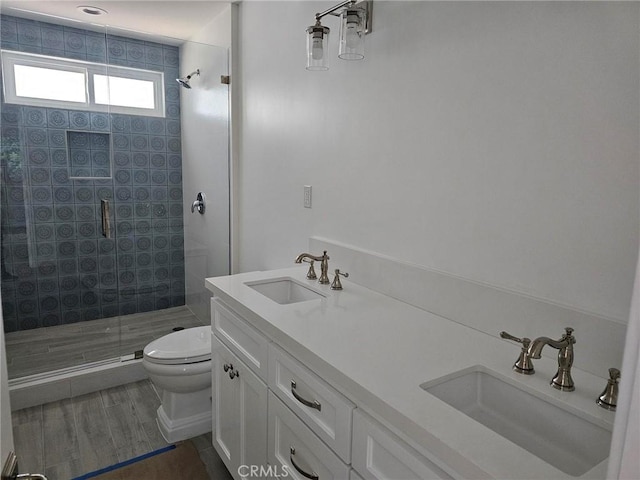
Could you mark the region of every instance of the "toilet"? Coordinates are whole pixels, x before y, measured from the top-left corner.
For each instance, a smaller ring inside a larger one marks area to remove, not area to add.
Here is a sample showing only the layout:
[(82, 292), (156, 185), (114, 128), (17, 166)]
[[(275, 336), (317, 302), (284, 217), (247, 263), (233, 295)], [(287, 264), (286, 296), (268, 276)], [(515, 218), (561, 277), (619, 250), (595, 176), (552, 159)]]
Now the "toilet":
[(150, 379), (161, 395), (161, 405), (157, 411), (157, 423), (160, 431), (167, 443), (172, 443), (194, 437), (212, 431), (211, 374), (211, 331), (209, 326), (204, 326), (185, 329), (171, 333), (153, 341), (144, 348), (142, 363)]

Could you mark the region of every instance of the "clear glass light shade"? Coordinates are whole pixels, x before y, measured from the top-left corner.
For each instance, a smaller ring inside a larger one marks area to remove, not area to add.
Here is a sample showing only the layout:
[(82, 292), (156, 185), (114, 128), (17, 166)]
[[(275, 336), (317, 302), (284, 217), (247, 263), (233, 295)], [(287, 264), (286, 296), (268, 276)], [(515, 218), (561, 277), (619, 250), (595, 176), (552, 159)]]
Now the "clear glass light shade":
[(307, 70), (315, 71), (328, 70), (328, 41), (330, 29), (323, 26), (318, 22), (316, 25), (308, 27), (307, 32)]
[(346, 60), (360, 60), (364, 58), (365, 22), (365, 11), (358, 9), (348, 10), (347, 8), (341, 15), (340, 41), (339, 44), (339, 58)]

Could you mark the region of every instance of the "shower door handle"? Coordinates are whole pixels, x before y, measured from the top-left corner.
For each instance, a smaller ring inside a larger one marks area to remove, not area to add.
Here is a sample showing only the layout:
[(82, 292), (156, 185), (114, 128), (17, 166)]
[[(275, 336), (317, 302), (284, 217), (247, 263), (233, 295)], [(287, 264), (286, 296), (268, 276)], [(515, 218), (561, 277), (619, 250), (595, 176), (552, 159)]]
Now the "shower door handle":
[(205, 206), (206, 201), (206, 197), (204, 193), (200, 191), (197, 195), (196, 199), (193, 203), (191, 207), (191, 213), (195, 213), (196, 209), (202, 216), (205, 212), (206, 204)]
[(111, 238), (110, 212), (110, 206), (108, 200), (101, 199), (101, 205), (102, 227), (102, 233), (105, 238)]

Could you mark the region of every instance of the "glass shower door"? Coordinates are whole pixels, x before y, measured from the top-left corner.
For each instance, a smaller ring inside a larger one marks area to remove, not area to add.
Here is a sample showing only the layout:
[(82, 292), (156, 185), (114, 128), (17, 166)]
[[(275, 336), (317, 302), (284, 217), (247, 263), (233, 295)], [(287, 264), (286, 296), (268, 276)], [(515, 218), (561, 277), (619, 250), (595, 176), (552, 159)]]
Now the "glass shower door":
[[(111, 63), (123, 64), (125, 54), (127, 65), (163, 73), (164, 116), (113, 114), (114, 176), (114, 199), (122, 341), (121, 356), (127, 357), (153, 340), (180, 328), (209, 324), (209, 297), (203, 283), (206, 277), (229, 274), (229, 114), (228, 85), (221, 83), (221, 76), (228, 74), (227, 49), (197, 42), (184, 42), (177, 47), (175, 40), (161, 39), (141, 41), (120, 36), (108, 37)], [(190, 210), (198, 192), (205, 192), (207, 204), (204, 216)], [(196, 70), (202, 73), (191, 78), (190, 89), (183, 88), (176, 80)]]
[(9, 374), (11, 378), (25, 377), (107, 360), (118, 356), (120, 339), (115, 241), (103, 230), (115, 219), (108, 208), (102, 209), (102, 200), (110, 201), (113, 197), (109, 109), (95, 110), (90, 106), (89, 69), (106, 70), (107, 48), (106, 33), (2, 15), (2, 66), (3, 96), (0, 108), (1, 152), (0, 164), (1, 274), (2, 303)]

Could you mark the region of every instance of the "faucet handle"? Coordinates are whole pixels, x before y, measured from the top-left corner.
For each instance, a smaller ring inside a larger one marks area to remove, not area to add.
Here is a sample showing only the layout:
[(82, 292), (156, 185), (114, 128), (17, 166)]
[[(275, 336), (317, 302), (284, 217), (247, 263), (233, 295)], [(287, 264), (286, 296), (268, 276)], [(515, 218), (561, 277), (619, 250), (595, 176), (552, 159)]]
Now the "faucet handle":
[(330, 288), (333, 290), (342, 290), (342, 285), (340, 280), (340, 276), (347, 278), (349, 277), (349, 274), (345, 272), (343, 274), (339, 269), (335, 269), (335, 277), (332, 283)]
[(513, 366), (513, 370), (521, 374), (530, 375), (534, 374), (535, 372), (531, 358), (528, 354), (528, 348), (531, 342), (529, 338), (525, 337), (521, 338), (516, 337), (504, 331), (500, 332), (501, 338), (507, 339), (522, 344), (521, 351), (518, 358)]
[(617, 406), (618, 384), (620, 377), (620, 370), (616, 368), (610, 368), (609, 373), (610, 377), (604, 390), (599, 396), (596, 403), (603, 408), (608, 410), (615, 411)]
[(524, 337), (522, 338), (516, 337), (512, 335), (505, 331), (501, 331), (500, 334), (501, 338), (510, 340), (514, 341), (518, 343), (524, 344), (526, 340), (527, 346), (532, 341), (528, 338)]
[(620, 378), (621, 374), (620, 370), (616, 368), (610, 368), (609, 371), (610, 379), (617, 383), (617, 382)]
[(576, 343), (576, 339), (572, 334), (574, 330), (572, 327), (565, 327), (565, 335), (564, 333), (559, 341), (565, 341), (570, 345), (572, 345)]
[(306, 259), (306, 257), (303, 261), (310, 264), (308, 272), (306, 278), (310, 280), (316, 280), (317, 276), (314, 267), (314, 260)]

